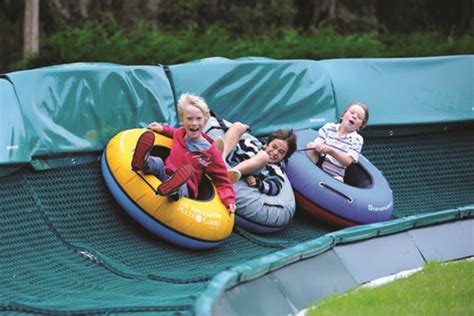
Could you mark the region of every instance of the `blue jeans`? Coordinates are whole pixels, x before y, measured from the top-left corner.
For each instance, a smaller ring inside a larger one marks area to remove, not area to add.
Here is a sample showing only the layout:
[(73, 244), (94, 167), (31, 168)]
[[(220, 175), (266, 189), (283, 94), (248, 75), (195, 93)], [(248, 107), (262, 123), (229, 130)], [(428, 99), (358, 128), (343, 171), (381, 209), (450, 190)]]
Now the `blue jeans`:
[[(165, 165), (162, 159), (158, 157), (149, 156), (146, 161), (142, 169), (145, 174), (152, 174), (158, 177), (159, 180), (163, 182), (167, 181), (169, 177), (166, 172)], [(189, 197), (189, 193), (187, 185), (183, 184), (179, 189), (178, 193), (180, 197)]]

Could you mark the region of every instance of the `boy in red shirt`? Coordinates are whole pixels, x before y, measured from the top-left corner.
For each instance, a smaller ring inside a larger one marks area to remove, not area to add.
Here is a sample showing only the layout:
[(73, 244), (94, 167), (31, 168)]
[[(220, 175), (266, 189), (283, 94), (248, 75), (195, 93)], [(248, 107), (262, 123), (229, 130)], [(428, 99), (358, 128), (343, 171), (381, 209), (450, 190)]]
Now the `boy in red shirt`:
[[(210, 111), (205, 101), (200, 97), (189, 94), (183, 94), (178, 103), (178, 114), (184, 127), (174, 128), (154, 122), (147, 127), (152, 131), (145, 131), (138, 140), (132, 162), (132, 169), (155, 175), (163, 182), (157, 189), (159, 195), (169, 196), (172, 200), (176, 200), (183, 196), (198, 199), (198, 187), (204, 174), (209, 175), (216, 188), (221, 200), (231, 213), (235, 211), (235, 191), (227, 173), (227, 169), (220, 152), (216, 148), (213, 139), (202, 131), (210, 116)], [(153, 131), (173, 139), (170, 153), (165, 162), (160, 158), (149, 155), (154, 143), (154, 135)]]

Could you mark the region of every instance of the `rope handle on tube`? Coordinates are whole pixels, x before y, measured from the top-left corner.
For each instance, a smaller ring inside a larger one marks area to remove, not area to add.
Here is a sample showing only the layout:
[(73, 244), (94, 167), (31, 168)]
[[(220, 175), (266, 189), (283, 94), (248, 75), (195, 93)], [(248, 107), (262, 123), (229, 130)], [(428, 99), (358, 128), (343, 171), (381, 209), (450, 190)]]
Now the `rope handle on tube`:
[[(320, 183), (319, 181), (319, 186), (322, 187), (326, 188), (342, 196), (346, 199), (347, 199), (348, 203), (353, 203), (353, 198), (349, 196), (335, 188), (321, 181)], [(336, 179), (335, 181), (337, 181)]]

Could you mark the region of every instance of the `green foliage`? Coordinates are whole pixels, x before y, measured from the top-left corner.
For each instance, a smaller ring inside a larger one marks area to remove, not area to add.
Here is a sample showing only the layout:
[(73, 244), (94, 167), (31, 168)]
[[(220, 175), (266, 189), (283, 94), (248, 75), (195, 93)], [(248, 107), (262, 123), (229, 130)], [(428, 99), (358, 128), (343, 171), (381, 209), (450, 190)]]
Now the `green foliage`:
[[(375, 0), (375, 6), (377, 19), (386, 27), (389, 32), (399, 32), (408, 34), (413, 32), (430, 31), (435, 31), (447, 34), (466, 34), (472, 26), (473, 21), (472, 14), (474, 7), (474, 3), (470, 0), (446, 1), (420, 0), (407, 0), (397, 1)], [(351, 11), (356, 8), (351, 7)]]
[(410, 57), (415, 56), (436, 56), (443, 55), (466, 54), (474, 54), (474, 36), (470, 35), (465, 35), (460, 37), (446, 36), (436, 32), (417, 32), (412, 34), (400, 35), (389, 34), (384, 36), (382, 40), (386, 48), (385, 53), (386, 56)]
[(289, 25), (289, 22), (293, 16), (296, 10), (291, 1), (283, 0), (262, 0), (258, 1), (248, 0), (233, 1), (223, 0), (174, 0), (172, 1), (163, 1), (158, 19), (161, 25), (165, 26), (169, 30), (181, 30), (183, 25), (189, 25), (200, 32), (204, 32), (209, 27), (213, 25), (225, 26), (232, 34), (257, 34)]
[(383, 35), (372, 33), (342, 35), (328, 28), (319, 28), (307, 33), (303, 33), (291, 28), (273, 29), (258, 35), (237, 36), (226, 28), (216, 25), (211, 26), (201, 32), (192, 25), (183, 31), (151, 30), (144, 21), (136, 22), (132, 28), (126, 29), (118, 24), (112, 17), (103, 22), (86, 24), (76, 27), (69, 27), (62, 31), (41, 39), (40, 54), (28, 60), (21, 60), (13, 66), (18, 69), (75, 62), (89, 62), (96, 61), (135, 65), (142, 64), (162, 64), (171, 65), (208, 57), (219, 56), (233, 59), (246, 56), (262, 56), (278, 59), (307, 59), (316, 60), (336, 58), (397, 57), (407, 57), (470, 54), (474, 53), (474, 38), (470, 34), (459, 37), (446, 36), (439, 33), (416, 33), (408, 35), (396, 34)]
[(463, 261), (448, 264), (432, 263), (427, 264), (423, 270), (405, 279), (401, 279), (377, 288), (365, 288), (356, 290), (342, 296), (330, 297), (308, 311), (307, 316), (326, 315), (427, 315), (473, 315), (474, 309), (472, 302), (474, 287), (472, 281), (474, 277), (474, 261)]

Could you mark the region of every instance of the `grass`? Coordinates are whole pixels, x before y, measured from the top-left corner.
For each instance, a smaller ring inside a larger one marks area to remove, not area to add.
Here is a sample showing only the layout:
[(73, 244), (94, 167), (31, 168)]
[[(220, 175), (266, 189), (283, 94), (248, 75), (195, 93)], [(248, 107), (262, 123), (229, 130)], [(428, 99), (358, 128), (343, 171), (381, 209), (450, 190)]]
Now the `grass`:
[(376, 288), (361, 288), (340, 296), (329, 297), (318, 304), (308, 309), (306, 316), (327, 315), (436, 315), (474, 315), (474, 260), (445, 264), (433, 262), (427, 264), (424, 269), (407, 278), (398, 280)]

